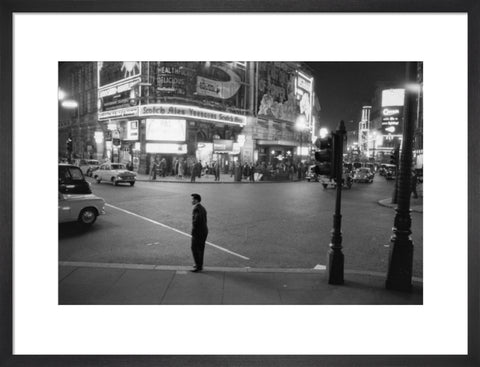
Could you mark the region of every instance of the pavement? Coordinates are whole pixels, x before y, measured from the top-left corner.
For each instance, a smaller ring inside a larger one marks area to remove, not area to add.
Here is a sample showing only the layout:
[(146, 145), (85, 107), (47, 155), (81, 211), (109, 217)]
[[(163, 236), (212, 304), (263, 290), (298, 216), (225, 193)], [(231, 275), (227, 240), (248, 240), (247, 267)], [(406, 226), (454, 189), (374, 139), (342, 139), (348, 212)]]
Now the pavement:
[(268, 269), (204, 267), (203, 271), (199, 273), (190, 272), (191, 267), (129, 264), (59, 262), (59, 304), (143, 305), (348, 305), (423, 305), (423, 284), (421, 279), (412, 279), (412, 290), (408, 292), (387, 290), (385, 286), (385, 275), (380, 273), (348, 271), (344, 271), (344, 285), (329, 285), (326, 277), (327, 273), (325, 269)]
[[(148, 305), (334, 305), (423, 305), (423, 279), (412, 278), (412, 291), (394, 291), (385, 289), (386, 273), (355, 271), (344, 269), (344, 283), (340, 285), (328, 284), (327, 270), (323, 267), (312, 269), (237, 268), (205, 267), (201, 273), (190, 273), (191, 267), (138, 264), (91, 263), (60, 261), (59, 266), (59, 304)], [(412, 211), (423, 211), (423, 191), (419, 191), (420, 199), (412, 199)], [(157, 178), (156, 182), (179, 182), (190, 183), (190, 178), (163, 177)], [(248, 181), (236, 182), (230, 175), (222, 174), (219, 183), (249, 183)], [(213, 175), (208, 175), (196, 180), (196, 184), (215, 182)], [(396, 205), (391, 203), (391, 198), (386, 198), (377, 203), (394, 209)], [(151, 181), (147, 175), (137, 174), (137, 181)]]

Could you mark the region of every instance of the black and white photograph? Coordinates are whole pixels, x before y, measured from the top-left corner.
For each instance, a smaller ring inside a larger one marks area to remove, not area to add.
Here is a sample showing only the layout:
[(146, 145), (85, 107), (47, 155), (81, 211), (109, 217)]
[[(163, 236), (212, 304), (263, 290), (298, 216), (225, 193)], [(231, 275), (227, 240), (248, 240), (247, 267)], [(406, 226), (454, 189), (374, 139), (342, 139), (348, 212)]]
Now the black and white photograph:
[(59, 62), (59, 125), (58, 132), (59, 206), (59, 304), (211, 304), (215, 305), (404, 304), (422, 304), (423, 250), (423, 173), (422, 62), (375, 62), (135, 61)]
[(205, 2), (76, 2), (70, 0), (27, 2), (8, 1), (1, 5), (0, 113), (2, 134), (1, 198), (1, 365), (14, 366), (325, 366), (471, 366), (478, 360), (478, 233), (478, 112), (478, 9), (471, 0), (410, 1), (388, 4), (372, 1), (274, 3), (245, 1)]

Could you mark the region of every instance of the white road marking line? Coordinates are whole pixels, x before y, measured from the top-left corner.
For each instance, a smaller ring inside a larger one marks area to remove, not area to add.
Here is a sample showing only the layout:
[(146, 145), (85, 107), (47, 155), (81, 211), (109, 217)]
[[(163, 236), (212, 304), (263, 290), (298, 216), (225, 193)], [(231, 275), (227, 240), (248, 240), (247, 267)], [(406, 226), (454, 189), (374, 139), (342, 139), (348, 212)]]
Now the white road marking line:
[(326, 266), (324, 265), (317, 264), (313, 269), (318, 270), (326, 270)]
[(158, 245), (161, 243), (157, 242), (153, 242), (155, 243), (147, 243), (146, 246)]
[[(139, 218), (152, 223), (163, 227), (171, 230), (178, 233), (190, 238), (191, 238), (191, 235), (169, 226), (164, 224), (148, 218), (129, 211), (112, 205), (107, 203), (105, 205), (125, 213)], [(228, 253), (246, 260), (250, 260), (249, 258), (229, 250), (222, 247), (214, 244), (210, 242), (206, 241), (206, 244)]]

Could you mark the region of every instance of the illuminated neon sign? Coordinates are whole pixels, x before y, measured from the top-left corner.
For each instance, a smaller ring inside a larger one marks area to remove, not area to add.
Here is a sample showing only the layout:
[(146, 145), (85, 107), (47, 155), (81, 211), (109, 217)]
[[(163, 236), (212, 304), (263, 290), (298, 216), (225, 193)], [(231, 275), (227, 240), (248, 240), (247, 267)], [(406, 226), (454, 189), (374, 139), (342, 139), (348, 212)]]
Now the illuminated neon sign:
[(382, 111), (383, 116), (389, 116), (398, 115), (400, 113), (400, 109), (394, 109), (384, 108)]
[(139, 116), (154, 116), (173, 117), (192, 118), (200, 120), (208, 121), (221, 122), (229, 124), (240, 125), (242, 126), (246, 124), (246, 116), (233, 114), (219, 111), (200, 108), (192, 106), (187, 106), (167, 104), (149, 104), (151, 105), (140, 106), (139, 112)]

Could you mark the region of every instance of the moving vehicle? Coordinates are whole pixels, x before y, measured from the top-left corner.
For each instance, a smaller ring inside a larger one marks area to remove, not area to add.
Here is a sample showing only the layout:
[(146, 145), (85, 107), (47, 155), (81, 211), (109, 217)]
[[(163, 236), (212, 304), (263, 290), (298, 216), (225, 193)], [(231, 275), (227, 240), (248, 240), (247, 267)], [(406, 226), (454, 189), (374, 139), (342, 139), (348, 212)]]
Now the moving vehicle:
[(102, 199), (92, 194), (91, 185), (86, 180), (81, 170), (78, 166), (70, 164), (65, 164), (61, 163), (59, 166), (59, 175), (58, 179), (59, 187), (58, 207), (59, 223), (76, 221), (85, 226), (93, 224), (96, 220), (97, 216), (105, 213), (104, 209), (105, 201)]
[(102, 164), (97, 170), (93, 172), (93, 177), (99, 184), (102, 181), (112, 182), (111, 183), (116, 186), (120, 183), (128, 183), (132, 186), (134, 186), (136, 179), (136, 173), (128, 170), (125, 164), (121, 163), (112, 163), (108, 162)]
[[(342, 188), (351, 189), (353, 182), (353, 180), (350, 171), (346, 168), (345, 167), (342, 176)], [(325, 190), (329, 187), (336, 188), (336, 184), (337, 184), (335, 179), (331, 179), (327, 176), (320, 176), (320, 182)]]
[(58, 178), (59, 186), (59, 192), (63, 194), (92, 194), (90, 183), (86, 181), (84, 176), (80, 168), (71, 164), (59, 163), (59, 174)]
[(374, 175), (370, 168), (364, 167), (363, 167), (356, 169), (354, 172), (353, 178), (353, 182), (359, 183), (360, 182), (368, 183), (372, 183), (374, 178)]
[(100, 166), (100, 162), (98, 160), (90, 159), (77, 159), (74, 161), (74, 165), (78, 166), (82, 171), (84, 175), (91, 176), (90, 172), (91, 173), (92, 171)]
[(306, 175), (306, 179), (309, 183), (311, 181), (318, 182), (319, 180), (319, 178), (318, 169), (316, 165), (310, 165), (307, 170)]
[(95, 222), (98, 216), (105, 214), (105, 200), (92, 194), (67, 194), (59, 192), (58, 213), (59, 223), (72, 222), (76, 221), (83, 226), (90, 226)]
[(397, 167), (393, 164), (381, 164), (379, 169), (378, 171), (381, 176), (386, 176), (386, 174), (389, 170), (393, 170)]

